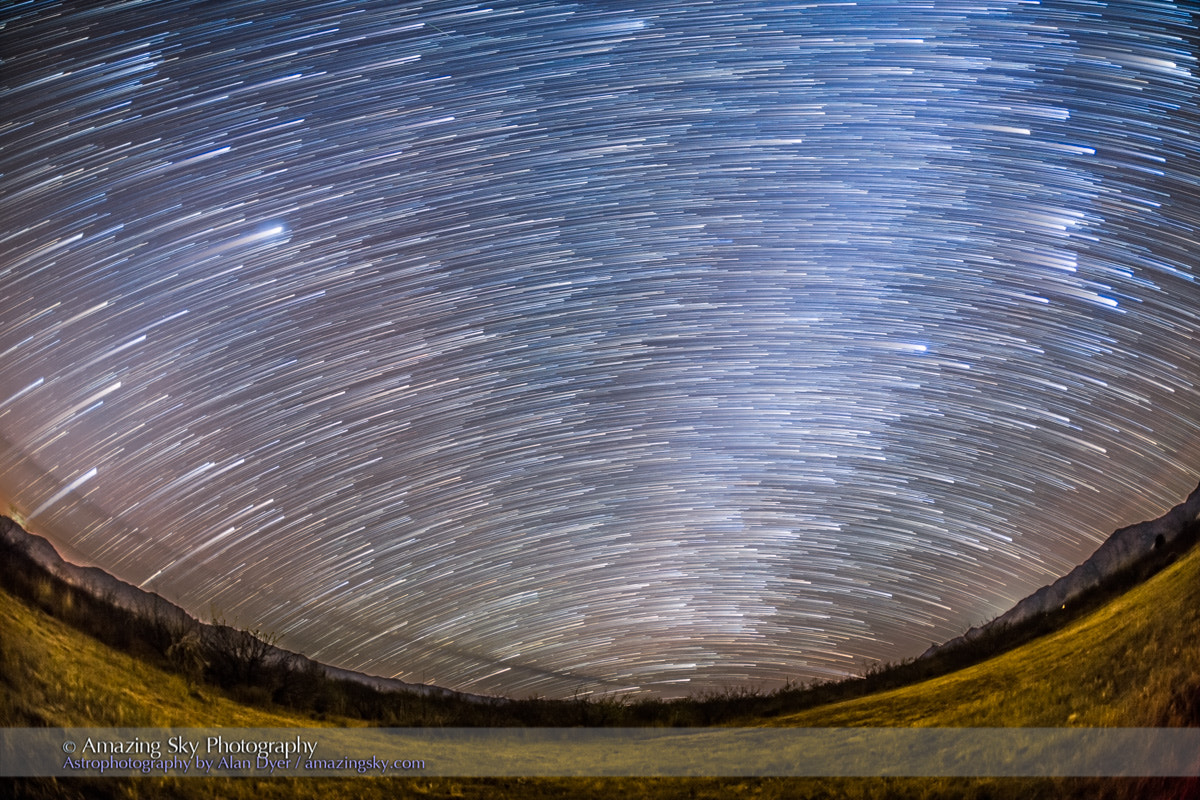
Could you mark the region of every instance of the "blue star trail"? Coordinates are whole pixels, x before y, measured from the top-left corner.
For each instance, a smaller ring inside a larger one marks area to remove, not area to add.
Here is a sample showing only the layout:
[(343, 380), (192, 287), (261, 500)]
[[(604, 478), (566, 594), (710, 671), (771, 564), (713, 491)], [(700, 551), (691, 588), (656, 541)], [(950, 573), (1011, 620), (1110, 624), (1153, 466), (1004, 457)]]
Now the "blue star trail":
[(0, 493), (7, 508), (68, 553), (206, 615), (277, 633), (283, 645), (339, 666), (477, 692), (553, 696), (616, 692), (674, 694), (850, 675), (872, 661), (905, 659), (999, 613), (1081, 561), (1116, 527), (1161, 514), (1195, 486), (1200, 435), (1200, 119), (1195, 6), (1163, 0), (764, 2), (147, 2), (9, 2), (0, 13)]

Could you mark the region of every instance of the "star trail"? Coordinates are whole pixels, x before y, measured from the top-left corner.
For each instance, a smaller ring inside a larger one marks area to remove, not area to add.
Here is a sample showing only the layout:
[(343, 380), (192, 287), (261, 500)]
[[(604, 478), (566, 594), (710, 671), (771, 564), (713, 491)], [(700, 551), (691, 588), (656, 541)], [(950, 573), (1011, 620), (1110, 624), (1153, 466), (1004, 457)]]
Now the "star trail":
[(9, 2), (0, 13), (0, 494), (9, 510), (72, 555), (189, 608), (278, 634), (282, 645), (339, 666), (475, 692), (525, 697), (621, 692), (672, 695), (847, 675), (873, 661), (906, 658), (996, 615), (1087, 557), (1115, 527), (1159, 515), (1196, 485), (1200, 378), (1200, 119), (1195, 6), (1159, 0), (760, 2), (192, 2)]

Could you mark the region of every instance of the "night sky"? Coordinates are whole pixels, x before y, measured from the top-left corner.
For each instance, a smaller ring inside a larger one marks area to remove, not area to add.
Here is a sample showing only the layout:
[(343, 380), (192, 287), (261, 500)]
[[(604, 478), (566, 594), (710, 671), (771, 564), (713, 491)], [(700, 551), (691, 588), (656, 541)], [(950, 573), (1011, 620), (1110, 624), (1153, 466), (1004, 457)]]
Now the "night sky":
[(843, 676), (876, 659), (906, 658), (994, 616), (1087, 557), (1115, 527), (1159, 515), (1195, 487), (1200, 436), (1200, 121), (1194, 7), (1165, 1), (578, 2), (80, 2), (5, 2), (0, 55), (0, 495), (8, 508), (68, 553), (208, 616), (279, 634), (282, 645), (341, 666), (474, 692), (555, 696), (626, 691), (665, 694)]

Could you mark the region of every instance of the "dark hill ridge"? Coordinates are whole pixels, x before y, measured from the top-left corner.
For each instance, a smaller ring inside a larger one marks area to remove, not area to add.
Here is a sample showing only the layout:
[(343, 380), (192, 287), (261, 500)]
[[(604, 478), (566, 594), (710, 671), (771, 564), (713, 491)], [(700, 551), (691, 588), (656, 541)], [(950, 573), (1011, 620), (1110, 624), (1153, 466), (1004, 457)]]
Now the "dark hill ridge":
[(1003, 628), (1014, 627), (1061, 608), (1123, 572), (1134, 568), (1158, 552), (1171, 548), (1189, 527), (1200, 519), (1200, 484), (1183, 503), (1177, 505), (1161, 517), (1118, 529), (1085, 561), (1065, 576), (1020, 601), (1010, 610), (982, 626), (972, 627), (964, 635), (928, 649), (921, 658), (947, 651)]
[[(1064, 606), (1117, 575), (1138, 565), (1159, 551), (1170, 549), (1193, 523), (1200, 520), (1200, 485), (1186, 499), (1159, 518), (1118, 529), (1084, 562), (1063, 577), (1022, 600), (1003, 615), (956, 638), (927, 649), (922, 659), (957, 648), (986, 634), (1027, 622)], [(141, 590), (95, 567), (82, 567), (66, 562), (46, 539), (28, 532), (8, 517), (0, 516), (0, 549), (5, 555), (4, 569), (21, 569), (24, 560), (31, 570), (39, 570), (83, 592), (146, 619), (155, 619), (180, 628), (192, 626), (208, 637), (246, 635), (222, 625), (212, 625), (195, 620), (181, 608), (154, 593)], [(463, 693), (432, 685), (408, 683), (329, 666), (284, 649), (269, 646), (269, 660), (299, 668), (319, 668), (329, 678), (365, 685), (380, 691), (401, 691), (481, 702), (501, 702), (505, 699)]]
[[(63, 560), (54, 547), (43, 537), (28, 532), (10, 518), (0, 515), (0, 551), (3, 555), (3, 568), (9, 570), (26, 568), (44, 573), (90, 596), (147, 620), (154, 620), (178, 630), (196, 630), (200, 637), (212, 640), (218, 637), (249, 636), (226, 625), (206, 623), (195, 619), (178, 606), (155, 593), (148, 592), (118, 579), (101, 569), (94, 567), (82, 567)], [(483, 702), (503, 702), (504, 698), (496, 698), (459, 692), (433, 685), (408, 683), (322, 664), (299, 654), (264, 643), (267, 664), (286, 664), (292, 669), (319, 668), (328, 678), (367, 686), (378, 691), (389, 692), (405, 692)]]

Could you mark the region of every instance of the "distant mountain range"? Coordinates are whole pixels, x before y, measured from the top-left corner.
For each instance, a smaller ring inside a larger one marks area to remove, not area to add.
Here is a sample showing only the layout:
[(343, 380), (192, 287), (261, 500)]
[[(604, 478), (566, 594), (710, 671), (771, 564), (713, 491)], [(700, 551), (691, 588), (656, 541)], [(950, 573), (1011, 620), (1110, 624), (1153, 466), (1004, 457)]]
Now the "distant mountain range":
[[(1200, 516), (1200, 485), (1184, 501), (1159, 518), (1118, 529), (1084, 562), (1063, 577), (1028, 596), (1004, 614), (953, 639), (928, 649), (920, 658), (925, 658), (963, 645), (1000, 628), (1014, 626), (1063, 607), (1113, 577), (1153, 556), (1156, 552), (1170, 549)], [(80, 567), (64, 560), (46, 538), (28, 532), (9, 517), (0, 516), (0, 547), (9, 553), (5, 569), (22, 568), (21, 560), (27, 561), (26, 567), (42, 571), (97, 598), (148, 619), (164, 620), (177, 625), (197, 626), (202, 636), (214, 636), (226, 626), (195, 620), (181, 608), (157, 594), (133, 586), (96, 567)], [(349, 681), (383, 691), (403, 691), (483, 702), (501, 702), (505, 699), (468, 694), (433, 685), (409, 683), (325, 665), (303, 656), (271, 645), (271, 659), (303, 668), (316, 665), (331, 679)]]
[(1085, 593), (1122, 572), (1134, 567), (1157, 552), (1171, 548), (1189, 527), (1200, 519), (1200, 484), (1185, 501), (1158, 518), (1118, 529), (1086, 560), (1065, 576), (1018, 602), (1012, 609), (983, 625), (971, 628), (964, 635), (932, 647), (922, 654), (923, 658), (948, 650), (1004, 627), (1012, 627), (1064, 607)]
[[(64, 560), (46, 538), (28, 532), (8, 516), (0, 516), (0, 549), (7, 553), (4, 568), (10, 569), (26, 567), (42, 571), (81, 591), (146, 619), (156, 619), (181, 627), (194, 627), (202, 637), (212, 637), (227, 626), (198, 621), (178, 606), (155, 593), (146, 591), (116, 578), (100, 568), (78, 566)], [(285, 662), (299, 670), (316, 664), (329, 679), (349, 681), (381, 691), (402, 691), (485, 702), (501, 702), (505, 699), (464, 693), (429, 684), (416, 684), (371, 675), (322, 664), (302, 655), (268, 644), (270, 662)], [(19, 563), (22, 557), (28, 562), (24, 565)]]

